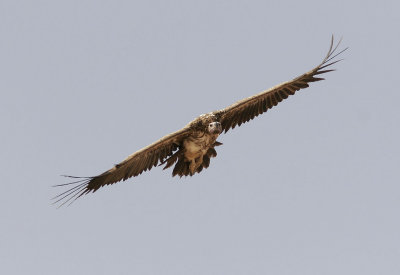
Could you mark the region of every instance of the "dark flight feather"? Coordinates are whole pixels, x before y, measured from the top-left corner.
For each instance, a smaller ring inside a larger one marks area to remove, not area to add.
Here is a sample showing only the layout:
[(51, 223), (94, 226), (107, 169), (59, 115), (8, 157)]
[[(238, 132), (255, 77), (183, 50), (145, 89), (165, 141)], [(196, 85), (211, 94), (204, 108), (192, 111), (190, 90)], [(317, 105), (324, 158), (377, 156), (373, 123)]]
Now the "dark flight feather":
[(237, 102), (226, 108), (216, 112), (214, 114), (219, 117), (222, 125), (222, 129), (226, 132), (230, 129), (234, 129), (236, 125), (240, 126), (242, 124), (251, 120), (279, 103), (290, 95), (294, 95), (297, 90), (309, 87), (309, 83), (319, 81), (325, 79), (314, 76), (333, 71), (333, 69), (323, 70), (324, 69), (340, 61), (341, 60), (331, 61), (348, 48), (346, 48), (339, 52), (336, 52), (341, 41), (334, 47), (334, 39), (332, 38), (329, 50), (326, 56), (320, 64), (308, 72), (290, 81), (285, 82), (262, 92), (254, 96), (249, 97)]

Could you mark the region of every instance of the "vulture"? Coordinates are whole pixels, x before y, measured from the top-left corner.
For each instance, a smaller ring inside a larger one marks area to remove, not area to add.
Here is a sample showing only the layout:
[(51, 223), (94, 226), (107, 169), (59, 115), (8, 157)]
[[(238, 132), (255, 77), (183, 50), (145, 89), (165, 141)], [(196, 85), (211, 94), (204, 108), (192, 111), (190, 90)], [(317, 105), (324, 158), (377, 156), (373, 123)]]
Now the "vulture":
[(158, 165), (164, 165), (164, 170), (173, 166), (172, 176), (192, 176), (209, 167), (211, 158), (216, 157), (217, 153), (215, 147), (222, 145), (217, 139), (220, 134), (243, 124), (266, 112), (288, 97), (295, 94), (295, 92), (308, 87), (311, 82), (324, 80), (321, 75), (335, 70), (329, 67), (340, 60), (335, 58), (348, 48), (338, 51), (341, 40), (334, 47), (334, 37), (332, 36), (328, 53), (319, 65), (307, 72), (289, 81), (282, 83), (248, 98), (239, 101), (223, 109), (200, 115), (181, 129), (168, 135), (128, 156), (127, 158), (110, 169), (96, 176), (86, 177), (65, 176), (73, 179), (72, 182), (57, 185), (69, 188), (52, 199), (61, 206), (66, 203), (71, 203), (81, 196), (95, 191), (104, 186), (109, 185), (135, 177), (149, 170)]

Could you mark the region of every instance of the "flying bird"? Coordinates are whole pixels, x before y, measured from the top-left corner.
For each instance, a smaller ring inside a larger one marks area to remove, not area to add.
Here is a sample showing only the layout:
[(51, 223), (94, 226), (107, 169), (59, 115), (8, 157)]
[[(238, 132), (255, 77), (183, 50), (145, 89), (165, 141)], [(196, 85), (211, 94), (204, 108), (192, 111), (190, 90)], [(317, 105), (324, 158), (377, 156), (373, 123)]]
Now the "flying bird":
[(216, 147), (223, 144), (216, 140), (220, 134), (243, 124), (251, 120), (270, 109), (299, 90), (309, 87), (309, 83), (324, 80), (320, 75), (335, 70), (328, 67), (340, 61), (335, 58), (347, 49), (337, 52), (341, 39), (334, 47), (334, 37), (332, 36), (329, 50), (326, 56), (320, 64), (311, 70), (289, 81), (285, 82), (252, 96), (239, 101), (223, 109), (201, 115), (176, 132), (167, 135), (155, 142), (137, 151), (115, 166), (101, 174), (91, 177), (83, 177), (65, 176), (75, 180), (72, 182), (55, 186), (69, 186), (70, 188), (52, 199), (61, 206), (67, 203), (71, 203), (83, 195), (93, 192), (106, 185), (110, 185), (138, 175), (158, 165), (164, 165), (164, 170), (173, 166), (172, 176), (192, 176), (209, 167), (210, 159), (217, 156)]

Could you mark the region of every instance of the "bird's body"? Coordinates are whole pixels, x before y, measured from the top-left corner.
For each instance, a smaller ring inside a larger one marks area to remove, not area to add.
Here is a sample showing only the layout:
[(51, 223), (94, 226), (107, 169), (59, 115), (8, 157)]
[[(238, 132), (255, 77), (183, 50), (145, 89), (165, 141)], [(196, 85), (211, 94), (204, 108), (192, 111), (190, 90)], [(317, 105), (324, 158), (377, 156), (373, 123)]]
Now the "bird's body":
[(326, 68), (340, 60), (332, 60), (345, 50), (335, 53), (340, 42), (333, 48), (333, 36), (328, 54), (318, 66), (306, 73), (290, 81), (285, 82), (265, 91), (237, 102), (223, 109), (202, 115), (192, 121), (180, 130), (166, 136), (129, 156), (123, 161), (104, 173), (93, 177), (69, 177), (79, 179), (71, 183), (58, 185), (58, 186), (75, 185), (71, 188), (58, 196), (56, 202), (65, 200), (62, 204), (76, 199), (85, 194), (96, 191), (101, 187), (134, 177), (158, 165), (165, 165), (164, 170), (175, 164), (172, 175), (187, 176), (192, 176), (196, 173), (200, 173), (204, 169), (209, 167), (210, 159), (217, 155), (215, 147), (223, 144), (216, 140), (220, 134), (251, 120), (255, 117), (265, 112), (299, 90), (308, 87), (310, 82), (324, 80), (316, 76), (333, 70)]
[[(194, 131), (187, 137), (182, 141), (183, 154), (183, 161), (188, 168), (191, 176), (199, 169), (200, 169), (199, 173), (203, 167), (204, 157), (207, 157), (207, 152), (213, 147), (215, 142), (217, 138), (221, 132), (221, 125), (216, 116), (211, 113), (199, 116), (199, 118), (192, 122), (194, 126), (200, 129)], [(177, 167), (176, 173), (181, 176), (186, 175), (187, 167), (179, 171)], [(189, 127), (192, 127), (189, 123)]]

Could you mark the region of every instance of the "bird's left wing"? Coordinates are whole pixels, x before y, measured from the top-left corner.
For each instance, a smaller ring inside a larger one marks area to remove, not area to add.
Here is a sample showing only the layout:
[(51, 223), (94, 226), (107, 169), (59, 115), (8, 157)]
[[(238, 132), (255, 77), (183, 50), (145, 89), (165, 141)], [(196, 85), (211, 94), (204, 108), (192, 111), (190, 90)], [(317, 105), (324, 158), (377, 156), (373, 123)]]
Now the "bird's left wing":
[(55, 186), (72, 186), (72, 187), (55, 197), (55, 203), (60, 203), (62, 205), (69, 202), (71, 203), (75, 200), (83, 195), (96, 191), (103, 186), (113, 184), (126, 179), (137, 176), (143, 172), (149, 170), (160, 162), (164, 161), (166, 157), (171, 156), (178, 148), (182, 142), (182, 140), (190, 134), (190, 127), (186, 126), (180, 130), (170, 134), (147, 146), (129, 156), (124, 160), (107, 171), (99, 175), (91, 177), (83, 177), (65, 176), (67, 177), (76, 179), (76, 181), (69, 183), (57, 185)]
[(330, 48), (326, 56), (320, 64), (308, 72), (290, 81), (285, 82), (271, 88), (251, 97), (246, 98), (231, 105), (224, 109), (214, 112), (214, 113), (219, 119), (222, 126), (222, 130), (226, 132), (230, 129), (240, 125), (251, 120), (255, 117), (263, 113), (291, 95), (295, 94), (295, 92), (301, 89), (309, 87), (309, 83), (317, 81), (323, 80), (325, 79), (317, 76), (334, 70), (326, 68), (336, 63), (341, 60), (334, 60), (337, 56), (347, 49), (347, 48), (337, 53), (336, 52), (341, 40), (334, 48), (334, 38), (332, 37)]

